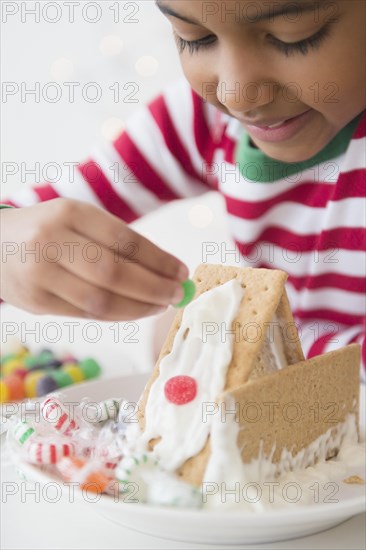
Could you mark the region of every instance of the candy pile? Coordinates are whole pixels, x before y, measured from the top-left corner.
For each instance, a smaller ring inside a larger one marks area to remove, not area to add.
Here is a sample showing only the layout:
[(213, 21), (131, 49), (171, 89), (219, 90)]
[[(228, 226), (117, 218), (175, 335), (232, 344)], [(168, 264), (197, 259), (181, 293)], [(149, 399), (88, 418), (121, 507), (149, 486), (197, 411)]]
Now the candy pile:
[(31, 354), (28, 348), (20, 347), (16, 352), (1, 356), (0, 403), (42, 396), (66, 386), (96, 377), (101, 373), (101, 367), (94, 359), (90, 358), (79, 361), (73, 356), (56, 357), (52, 350), (46, 349), (37, 354)]
[(113, 398), (97, 403), (86, 400), (79, 404), (66, 402), (60, 393), (49, 394), (42, 403), (30, 402), (22, 403), (21, 414), (11, 418), (8, 433), (8, 441), (14, 457), (18, 456), (23, 460), (46, 469), (66, 482), (72, 482), (81, 490), (120, 496), (123, 501), (177, 506), (200, 507), (202, 502), (201, 493), (193, 487), (181, 481), (177, 476), (162, 470), (155, 456), (151, 452), (131, 451), (131, 441), (136, 437), (137, 419), (131, 412), (133, 404), (118, 398)]

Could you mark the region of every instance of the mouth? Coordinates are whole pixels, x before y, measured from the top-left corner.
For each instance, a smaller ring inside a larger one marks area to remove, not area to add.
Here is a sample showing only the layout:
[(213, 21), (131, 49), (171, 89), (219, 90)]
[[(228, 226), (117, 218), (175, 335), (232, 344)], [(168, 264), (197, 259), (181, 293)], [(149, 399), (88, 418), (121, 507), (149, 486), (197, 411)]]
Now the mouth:
[(243, 124), (250, 135), (262, 141), (274, 142), (277, 141), (284, 141), (296, 135), (307, 123), (313, 112), (313, 109), (309, 109), (300, 114), (289, 118), (275, 119), (265, 119), (255, 122), (249, 121), (241, 117), (235, 117)]

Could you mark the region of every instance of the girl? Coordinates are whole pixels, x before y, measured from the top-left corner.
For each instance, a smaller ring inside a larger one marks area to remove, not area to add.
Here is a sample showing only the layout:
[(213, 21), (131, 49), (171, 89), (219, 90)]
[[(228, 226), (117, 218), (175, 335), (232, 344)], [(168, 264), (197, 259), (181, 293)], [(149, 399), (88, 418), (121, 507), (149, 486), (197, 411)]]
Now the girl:
[[(362, 0), (241, 1), (159, 0), (156, 7), (171, 21), (186, 80), (171, 87), (130, 119), (125, 130), (106, 152), (80, 165), (73, 180), (32, 189), (13, 197), (7, 205), (21, 207), (1, 210), (3, 248), (2, 299), (36, 313), (50, 313), (113, 320), (133, 319), (159, 312), (182, 298), (181, 283), (189, 274), (182, 263), (130, 229), (126, 224), (171, 200), (195, 196), (216, 188), (225, 198), (229, 222), (243, 262), (254, 267), (280, 268), (289, 274), (288, 291), (294, 316), (298, 323), (304, 349), (309, 357), (352, 342), (362, 343), (365, 360), (365, 285), (365, 151), (366, 140), (365, 83), (366, 3)], [(50, 242), (57, 242), (63, 251), (56, 264), (40, 254), (21, 262), (21, 248), (41, 250)], [(92, 240), (104, 251), (98, 263), (87, 262), (80, 251)], [(120, 171), (110, 170), (117, 159)]]

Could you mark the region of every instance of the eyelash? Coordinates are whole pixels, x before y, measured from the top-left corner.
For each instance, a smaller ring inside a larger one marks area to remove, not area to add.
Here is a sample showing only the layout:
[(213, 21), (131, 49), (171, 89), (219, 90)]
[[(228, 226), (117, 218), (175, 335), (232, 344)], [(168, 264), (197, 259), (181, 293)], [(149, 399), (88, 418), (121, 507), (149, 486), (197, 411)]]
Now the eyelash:
[[(314, 35), (300, 41), (292, 43), (287, 43), (279, 40), (274, 37), (270, 37), (270, 42), (287, 57), (292, 54), (296, 53), (300, 53), (303, 55), (307, 55), (310, 48), (317, 49), (326, 37), (327, 38), (330, 32), (331, 23), (337, 22), (335, 18), (332, 20), (325, 24), (324, 27), (317, 31)], [(187, 46), (190, 54), (197, 52), (203, 48), (207, 48), (213, 44), (216, 40), (215, 35), (210, 35), (204, 38), (198, 40), (190, 41), (185, 40), (176, 34), (175, 36), (180, 54), (184, 51)]]

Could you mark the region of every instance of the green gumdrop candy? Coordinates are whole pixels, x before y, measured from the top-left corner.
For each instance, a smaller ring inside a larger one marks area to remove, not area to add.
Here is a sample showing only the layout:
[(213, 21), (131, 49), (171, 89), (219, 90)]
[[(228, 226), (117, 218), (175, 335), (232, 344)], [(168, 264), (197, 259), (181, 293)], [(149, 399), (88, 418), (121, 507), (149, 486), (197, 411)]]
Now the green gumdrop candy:
[(85, 379), (88, 379), (96, 377), (101, 373), (101, 368), (99, 364), (95, 360), (91, 358), (88, 358), (84, 360), (79, 362), (79, 366), (84, 375)]
[(193, 298), (194, 297), (196, 288), (195, 287), (195, 283), (190, 279), (188, 279), (182, 283), (182, 285), (184, 292), (184, 296), (182, 300), (177, 304), (174, 304), (174, 307), (179, 308), (186, 306)]
[(24, 358), (24, 363), (26, 367), (27, 368), (31, 368), (35, 366), (40, 364), (40, 360), (38, 355), (31, 355)]
[(61, 369), (59, 370), (53, 370), (50, 372), (50, 376), (54, 379), (60, 388), (70, 385), (74, 383), (72, 378), (71, 377), (68, 373), (63, 371)]
[(43, 351), (39, 354), (38, 359), (38, 363), (42, 365), (44, 365), (46, 364), (55, 358), (53, 353), (49, 351)]

